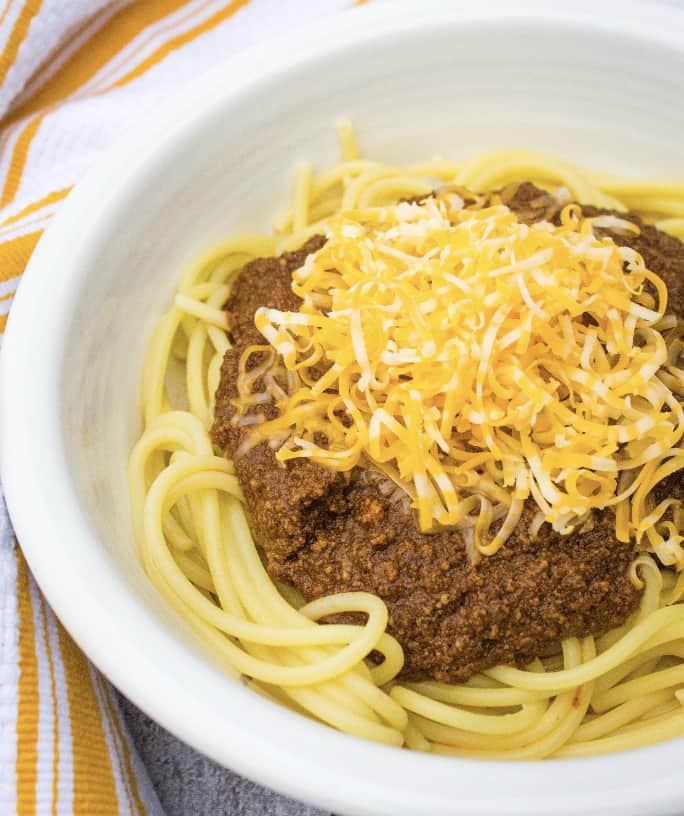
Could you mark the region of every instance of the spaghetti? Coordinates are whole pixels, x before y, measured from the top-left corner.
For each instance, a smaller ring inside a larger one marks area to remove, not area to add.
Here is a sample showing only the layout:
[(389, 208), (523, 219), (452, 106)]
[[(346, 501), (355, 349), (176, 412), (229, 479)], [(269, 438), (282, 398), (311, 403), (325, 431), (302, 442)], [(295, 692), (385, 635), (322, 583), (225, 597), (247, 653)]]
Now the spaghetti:
[[(438, 753), (504, 759), (587, 756), (637, 747), (684, 734), (684, 574), (678, 547), (672, 547), (673, 568), (661, 568), (650, 554), (640, 554), (633, 567), (633, 579), (644, 587), (640, 608), (622, 627), (598, 638), (566, 639), (559, 655), (534, 661), (524, 670), (499, 665), (460, 684), (397, 681), (403, 662), (401, 646), (387, 632), (387, 611), (381, 599), (363, 592), (334, 595), (305, 604), (293, 588), (275, 583), (265, 570), (244, 514), (240, 487), (231, 462), (215, 454), (209, 435), (223, 355), (230, 346), (223, 307), (232, 277), (248, 260), (299, 247), (341, 211), (388, 205), (401, 199), (429, 194), (438, 184), (453, 183), (480, 192), (528, 179), (546, 188), (565, 187), (572, 199), (592, 205), (636, 212), (673, 234), (684, 237), (684, 184), (662, 181), (639, 181), (583, 171), (558, 160), (525, 151), (506, 151), (457, 162), (439, 160), (397, 169), (361, 158), (352, 127), (345, 121), (338, 129), (343, 161), (317, 178), (307, 164), (298, 169), (293, 207), (278, 218), (274, 236), (243, 235), (216, 247), (182, 273), (173, 307), (160, 319), (148, 346), (143, 372), (142, 398), (144, 429), (130, 456), (129, 479), (134, 527), (143, 565), (154, 586), (234, 675), (271, 700), (348, 733), (387, 744)], [(184, 397), (174, 400), (168, 387), (168, 372), (176, 366), (184, 372)], [(363, 613), (364, 625), (317, 623), (327, 616), (352, 612)], [(642, 513), (642, 533), (659, 519)], [(365, 662), (371, 651), (384, 656), (379, 666)], [(669, 538), (682, 542), (681, 530)]]

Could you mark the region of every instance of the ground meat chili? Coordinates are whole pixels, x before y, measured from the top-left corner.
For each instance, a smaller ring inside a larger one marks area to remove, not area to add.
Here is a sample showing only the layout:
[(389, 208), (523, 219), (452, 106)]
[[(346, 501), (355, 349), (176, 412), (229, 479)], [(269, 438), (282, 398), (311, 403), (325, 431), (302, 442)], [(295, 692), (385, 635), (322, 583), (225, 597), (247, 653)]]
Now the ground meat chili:
[[(268, 570), (273, 577), (294, 585), (308, 600), (338, 592), (364, 590), (380, 596), (389, 608), (389, 629), (405, 650), (404, 678), (463, 681), (476, 672), (501, 663), (522, 666), (535, 657), (555, 653), (564, 637), (599, 634), (623, 622), (637, 606), (640, 595), (627, 576), (633, 548), (615, 540), (613, 513), (595, 512), (592, 529), (564, 537), (544, 525), (534, 540), (527, 531), (536, 507), (529, 503), (514, 534), (496, 554), (471, 564), (460, 534), (447, 530), (425, 535), (419, 530), (415, 514), (399, 491), (378, 472), (360, 467), (345, 475), (306, 460), (292, 460), (282, 467), (266, 442), (235, 455), (249, 431), (232, 423), (239, 359), (246, 345), (265, 343), (254, 326), (253, 315), (258, 306), (295, 310), (300, 304), (290, 287), (291, 275), (326, 239), (317, 235), (296, 252), (249, 262), (237, 277), (225, 307), (235, 348), (226, 353), (217, 392), (213, 440), (234, 459), (255, 537), (266, 553)], [(615, 242), (635, 247), (650, 268), (664, 279), (671, 295), (671, 309), (684, 314), (684, 244), (629, 215), (642, 228), (639, 237), (615, 235)], [(521, 220), (555, 219), (559, 207), (550, 196), (528, 183), (504, 191), (505, 199)], [(682, 495), (682, 474), (675, 474), (661, 490)], [(258, 406), (268, 419), (275, 415), (274, 405)], [(247, 367), (259, 365), (260, 353), (253, 353)], [(587, 215), (598, 212), (586, 207)]]

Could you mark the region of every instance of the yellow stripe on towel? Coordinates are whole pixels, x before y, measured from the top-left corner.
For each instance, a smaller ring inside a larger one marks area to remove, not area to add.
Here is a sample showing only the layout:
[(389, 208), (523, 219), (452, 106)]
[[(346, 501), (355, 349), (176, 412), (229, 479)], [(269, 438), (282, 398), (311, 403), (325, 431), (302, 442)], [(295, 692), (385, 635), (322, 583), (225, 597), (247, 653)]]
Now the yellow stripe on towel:
[(27, 0), (20, 12), (0, 57), (0, 83), (4, 81), (10, 69), (14, 63), (20, 48), (27, 36), (32, 21), (39, 11), (42, 5), (42, 0)]
[(71, 725), (73, 763), (73, 816), (116, 816), (120, 811), (113, 768), (106, 740), (102, 711), (99, 707), (86, 659), (60, 624), (59, 639), (61, 656), (64, 663)]
[(38, 664), (35, 637), (35, 628), (29, 583), (30, 579), (27, 564), (18, 549), (15, 550), (17, 563), (17, 585), (19, 628), (19, 675), (16, 732), (17, 745), (16, 766), (16, 796), (17, 816), (34, 816), (36, 812), (36, 799), (39, 725), (39, 697)]
[(50, 640), (48, 617), (46, 604), (41, 595), (41, 612), (43, 627), (44, 645), (48, 660), (50, 680), (50, 691), (52, 702), (53, 733), (52, 778), (52, 791), (51, 816), (57, 816), (58, 812), (59, 790), (59, 761), (60, 757), (59, 744), (59, 716), (54, 657)]

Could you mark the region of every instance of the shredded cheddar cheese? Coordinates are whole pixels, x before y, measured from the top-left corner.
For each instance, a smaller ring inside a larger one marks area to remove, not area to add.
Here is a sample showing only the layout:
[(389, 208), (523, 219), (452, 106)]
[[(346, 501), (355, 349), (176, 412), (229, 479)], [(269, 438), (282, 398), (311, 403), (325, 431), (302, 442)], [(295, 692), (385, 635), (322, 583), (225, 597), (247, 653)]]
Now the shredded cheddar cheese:
[(585, 220), (576, 204), (563, 208), (559, 227), (547, 222), (524, 224), (495, 196), (479, 209), (467, 208), (462, 197), (454, 192), (384, 207), (344, 211), (327, 220), (326, 244), (293, 275), (293, 290), (304, 302), (297, 313), (259, 308), (255, 323), (286, 372), (279, 385), (270, 377), (279, 416), (258, 426), (256, 433), (277, 443), (280, 462), (303, 457), (344, 472), (370, 461), (410, 494), (424, 532), (443, 524), (467, 531), (480, 554), (494, 553), (512, 533), (529, 498), (538, 505), (536, 527), (546, 521), (563, 534), (589, 522), (593, 509), (615, 508), (617, 538), (658, 550), (665, 563), (684, 563), (677, 527), (661, 519), (680, 509), (654, 502), (651, 492), (660, 479), (682, 467), (684, 374), (671, 347), (682, 335), (667, 311), (667, 288), (634, 250), (619, 246), (599, 230), (639, 231), (630, 221), (607, 215)]

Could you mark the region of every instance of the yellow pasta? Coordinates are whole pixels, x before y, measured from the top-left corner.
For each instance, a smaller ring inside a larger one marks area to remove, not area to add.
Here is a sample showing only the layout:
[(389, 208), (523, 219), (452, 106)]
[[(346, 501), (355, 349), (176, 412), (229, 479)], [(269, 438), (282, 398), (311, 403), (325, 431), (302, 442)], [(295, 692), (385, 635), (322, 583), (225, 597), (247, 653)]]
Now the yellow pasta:
[[(347, 593), (304, 604), (293, 589), (276, 586), (266, 572), (248, 526), (233, 464), (215, 452), (209, 435), (222, 358), (229, 345), (223, 308), (232, 276), (250, 259), (298, 247), (342, 209), (380, 206), (452, 183), (483, 192), (517, 181), (533, 181), (546, 188), (563, 187), (581, 203), (641, 213), (675, 235), (684, 236), (684, 182), (628, 179), (582, 170), (566, 162), (528, 151), (500, 151), (456, 162), (439, 160), (395, 168), (361, 158), (354, 130), (345, 119), (339, 127), (342, 162), (317, 176), (308, 164), (298, 167), (292, 208), (277, 218), (275, 236), (243, 235), (220, 244), (182, 272), (173, 306), (160, 320), (149, 342), (142, 377), (143, 430), (129, 458), (129, 481), (135, 533), (142, 563), (154, 586), (232, 673), (269, 699), (347, 733), (386, 744), (442, 754), (511, 760), (586, 756), (629, 749), (684, 734), (684, 580), (672, 570), (662, 570), (651, 555), (640, 555), (632, 578), (644, 584), (641, 608), (624, 626), (600, 638), (566, 639), (559, 655), (520, 669), (500, 665), (462, 684), (398, 681), (403, 662), (402, 648), (387, 632), (387, 611), (382, 600), (368, 593)], [(320, 624), (321, 618), (343, 612), (364, 612), (364, 625)], [(185, 393), (178, 399), (167, 388), (169, 368), (181, 365)], [(638, 520), (646, 537), (659, 517), (647, 505)], [(372, 651), (385, 657), (378, 666), (365, 661)], [(631, 486), (632, 503), (639, 501), (639, 483)], [(654, 551), (663, 562), (662, 536)], [(618, 525), (632, 523), (619, 509)]]

